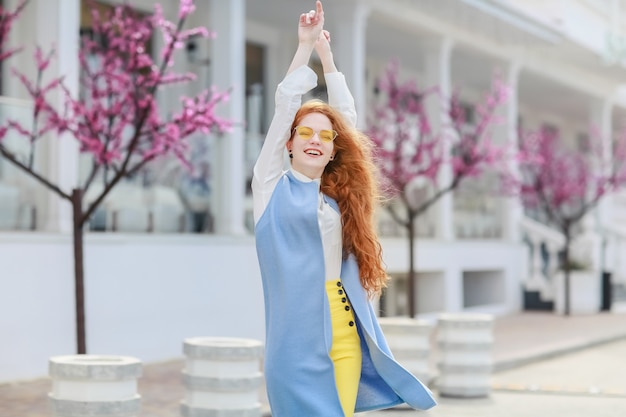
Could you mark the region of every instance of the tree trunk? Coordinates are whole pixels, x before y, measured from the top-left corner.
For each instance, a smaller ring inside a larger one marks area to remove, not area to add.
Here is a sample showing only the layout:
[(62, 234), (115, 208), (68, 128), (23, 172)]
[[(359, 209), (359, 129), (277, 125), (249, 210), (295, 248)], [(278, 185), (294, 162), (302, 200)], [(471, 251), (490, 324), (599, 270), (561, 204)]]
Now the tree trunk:
[(84, 354), (87, 352), (86, 345), (85, 319), (84, 275), (83, 236), (82, 207), (82, 189), (73, 189), (71, 198), (73, 213), (73, 244), (74, 256), (75, 290), (76, 328), (77, 354)]
[(407, 209), (408, 225), (409, 253), (409, 268), (407, 280), (408, 313), (409, 317), (414, 318), (417, 312), (417, 308), (415, 296), (416, 277), (415, 270), (414, 250), (415, 242), (415, 217), (410, 209)]
[(563, 258), (564, 266), (564, 315), (569, 316), (570, 314), (570, 303), (571, 299), (570, 288), (570, 273), (571, 267), (569, 258), (570, 256), (570, 248), (571, 240), (569, 232), (565, 233), (565, 242)]

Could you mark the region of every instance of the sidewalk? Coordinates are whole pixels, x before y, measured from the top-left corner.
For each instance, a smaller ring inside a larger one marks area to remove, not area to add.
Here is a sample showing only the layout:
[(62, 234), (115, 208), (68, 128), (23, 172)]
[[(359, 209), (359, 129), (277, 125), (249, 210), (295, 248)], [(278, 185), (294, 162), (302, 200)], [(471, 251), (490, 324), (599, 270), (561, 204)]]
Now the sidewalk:
[[(565, 317), (543, 312), (525, 312), (515, 315), (495, 318), (493, 355), (496, 372), (517, 367), (541, 360), (626, 338), (626, 311), (619, 309), (619, 311), (586, 316), (575, 316)], [(142, 397), (142, 411), (139, 417), (180, 417), (179, 404), (185, 393), (181, 381), (182, 359), (175, 359), (167, 362), (145, 364), (142, 377), (138, 384), (138, 390)], [(50, 389), (50, 382), (46, 377), (32, 381), (20, 381), (10, 384), (0, 384), (0, 417), (48, 417), (47, 393)], [(432, 357), (433, 366), (436, 359), (436, 349)], [(266, 411), (265, 396), (261, 396)]]
[(538, 312), (526, 312), (516, 315), (499, 318), (495, 320), (494, 336), (495, 340), (493, 353), (495, 372), (523, 365), (534, 361), (541, 360), (616, 340), (626, 337), (626, 310), (622, 308), (615, 308), (613, 313), (602, 313), (593, 315), (569, 316), (560, 316), (552, 313)]

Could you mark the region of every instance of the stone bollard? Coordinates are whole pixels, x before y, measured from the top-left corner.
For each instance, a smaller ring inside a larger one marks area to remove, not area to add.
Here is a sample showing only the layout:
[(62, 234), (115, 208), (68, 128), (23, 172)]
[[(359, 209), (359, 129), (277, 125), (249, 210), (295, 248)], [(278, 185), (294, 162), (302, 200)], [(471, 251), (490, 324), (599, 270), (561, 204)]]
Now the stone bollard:
[(259, 389), (262, 384), (262, 374), (260, 370), (260, 360), (262, 356), (263, 346), (261, 342), (256, 340), (232, 338), (199, 338), (188, 338), (184, 342), (184, 351), (186, 358), (186, 367), (183, 371), (183, 377), (186, 394), (181, 404), (181, 412), (183, 417), (261, 417), (261, 405), (259, 401)]
[(49, 401), (53, 417), (134, 417), (139, 415), (141, 400), (137, 392), (137, 378), (141, 376), (142, 368), (141, 361), (132, 357), (118, 356), (84, 355), (53, 356), (49, 360), (49, 374), (52, 380), (52, 390), (49, 395)]
[(439, 352), (439, 360), (438, 364), (439, 374), (437, 386), (440, 396), (459, 397), (484, 397), (490, 394), (490, 379), (492, 367), (493, 326), (493, 316), (484, 314), (465, 314), (444, 314), (439, 317), (437, 337)]
[(398, 362), (415, 376), (423, 383), (427, 385), (432, 381), (432, 375), (430, 369), (430, 359), (431, 343), (430, 339), (433, 327), (428, 321), (419, 319), (414, 319), (407, 317), (380, 317), (379, 322), (392, 353)]

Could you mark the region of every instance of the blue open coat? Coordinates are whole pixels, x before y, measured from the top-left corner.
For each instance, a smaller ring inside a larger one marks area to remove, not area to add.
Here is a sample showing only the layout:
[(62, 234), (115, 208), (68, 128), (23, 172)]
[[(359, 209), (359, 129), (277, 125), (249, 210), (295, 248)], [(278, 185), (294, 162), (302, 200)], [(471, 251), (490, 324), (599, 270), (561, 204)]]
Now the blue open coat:
[[(281, 177), (263, 214), (256, 225), (256, 246), (263, 281), (266, 321), (265, 378), (273, 417), (338, 417), (343, 415), (335, 383), (333, 363), (329, 355), (332, 342), (332, 327), (325, 287), (325, 267), (317, 214), (319, 187), (317, 182), (302, 182), (296, 179), (290, 171)], [(357, 412), (391, 407), (404, 402), (416, 409), (428, 409), (436, 404), (429, 389), (393, 359), (365, 291), (360, 283), (358, 267), (354, 257), (343, 260), (341, 277), (345, 291), (352, 305), (360, 337), (363, 356), (361, 376), (356, 405)], [(328, 202), (338, 211), (337, 203), (325, 196)]]

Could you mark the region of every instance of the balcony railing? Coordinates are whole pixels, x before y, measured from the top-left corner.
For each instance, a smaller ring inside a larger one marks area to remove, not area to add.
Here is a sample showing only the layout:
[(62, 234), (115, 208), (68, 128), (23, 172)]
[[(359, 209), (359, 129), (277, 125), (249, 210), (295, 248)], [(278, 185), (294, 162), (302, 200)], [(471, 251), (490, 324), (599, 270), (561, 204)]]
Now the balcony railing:
[(542, 301), (546, 302), (554, 300), (554, 293), (555, 287), (553, 278), (559, 267), (559, 253), (563, 248), (565, 242), (562, 234), (543, 224), (528, 217), (522, 217), (521, 226), (525, 239), (530, 247), (530, 253), (528, 277), (524, 280), (524, 288), (528, 291), (538, 291)]

